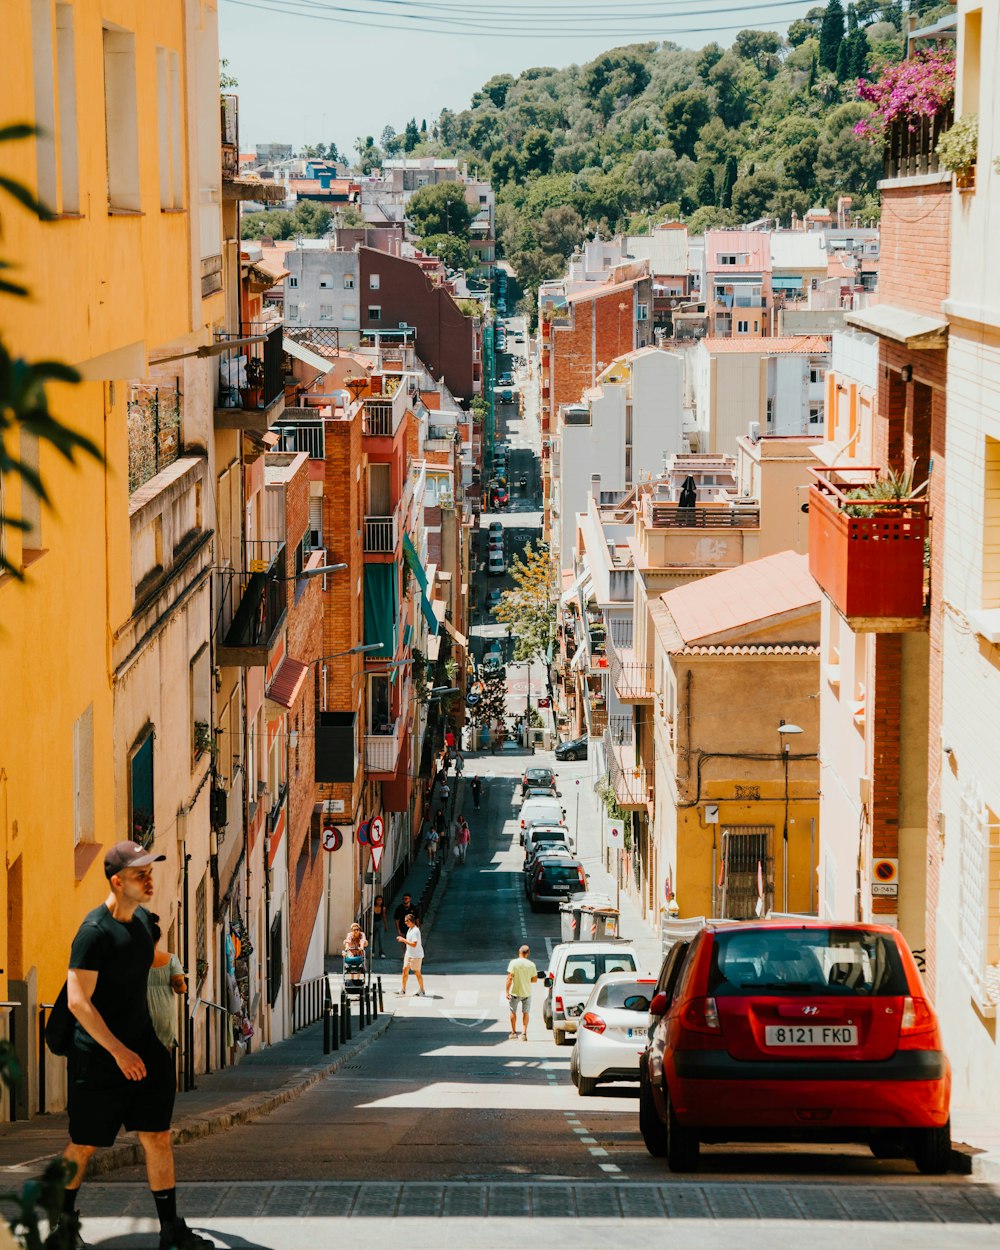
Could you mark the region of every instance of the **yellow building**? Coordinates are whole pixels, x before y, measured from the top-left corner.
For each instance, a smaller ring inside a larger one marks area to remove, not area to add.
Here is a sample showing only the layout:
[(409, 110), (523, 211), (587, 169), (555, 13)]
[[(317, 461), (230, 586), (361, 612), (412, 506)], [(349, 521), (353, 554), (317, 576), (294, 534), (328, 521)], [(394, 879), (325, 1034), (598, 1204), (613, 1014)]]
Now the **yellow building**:
[[(13, 355), (66, 361), (81, 371), (82, 384), (50, 388), (55, 415), (104, 449), (106, 466), (85, 460), (73, 467), (27, 437), (13, 451), (37, 465), (57, 507), (48, 512), (6, 479), (7, 507), (31, 522), (27, 533), (12, 529), (2, 536), (8, 556), (26, 572), (26, 581), (0, 576), (0, 822), (5, 843), (5, 904), (0, 913), (4, 998), (19, 1002), (18, 1046), (26, 1076), (16, 1099), (21, 1116), (37, 1109), (37, 1003), (52, 1001), (64, 977), (70, 940), (82, 915), (104, 896), (103, 849), (139, 828), (171, 855), (156, 904), (176, 924), (175, 883), (206, 762), (194, 741), (194, 720), (209, 719), (196, 702), (207, 685), (208, 594), (204, 566), (210, 561), (202, 458), (211, 430), (211, 392), (197, 351), (222, 313), (217, 15), (214, 0), (50, 0), (16, 0), (5, 6), (2, 121), (34, 121), (43, 133), (36, 139), (3, 145), (4, 172), (36, 189), (55, 217), (45, 221), (5, 201), (3, 256), (15, 261), (33, 299), (0, 298), (2, 334)], [(193, 605), (170, 646), (152, 639), (183, 593)], [(50, 1064), (46, 1104), (60, 1104), (61, 1065)], [(197, 854), (208, 859), (207, 812)], [(173, 372), (158, 362), (178, 360)]]
[[(816, 911), (815, 870), (818, 845), (818, 716), (820, 594), (808, 571), (807, 558), (788, 550), (671, 590), (648, 605), (655, 637), (654, 698), (648, 706), (654, 729), (655, 814), (647, 872), (658, 883), (660, 907), (674, 894), (681, 916), (710, 916), (748, 919), (769, 910), (805, 913)], [(620, 747), (611, 779), (628, 791), (631, 761)]]

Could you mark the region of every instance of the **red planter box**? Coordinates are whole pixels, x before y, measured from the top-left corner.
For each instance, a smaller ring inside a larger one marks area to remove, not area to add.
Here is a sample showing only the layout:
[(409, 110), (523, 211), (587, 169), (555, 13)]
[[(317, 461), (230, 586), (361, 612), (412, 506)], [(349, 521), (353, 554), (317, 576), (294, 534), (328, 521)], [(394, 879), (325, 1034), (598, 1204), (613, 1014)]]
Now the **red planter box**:
[(854, 517), (845, 512), (847, 491), (865, 481), (864, 474), (874, 475), (876, 471), (854, 469), (839, 471), (812, 470), (817, 480), (809, 492), (809, 561), (811, 573), (844, 617), (857, 622), (870, 621), (869, 627), (877, 630), (879, 621), (918, 621), (924, 617), (924, 548), (927, 535), (926, 500), (914, 500), (879, 504), (886, 514), (869, 517)]

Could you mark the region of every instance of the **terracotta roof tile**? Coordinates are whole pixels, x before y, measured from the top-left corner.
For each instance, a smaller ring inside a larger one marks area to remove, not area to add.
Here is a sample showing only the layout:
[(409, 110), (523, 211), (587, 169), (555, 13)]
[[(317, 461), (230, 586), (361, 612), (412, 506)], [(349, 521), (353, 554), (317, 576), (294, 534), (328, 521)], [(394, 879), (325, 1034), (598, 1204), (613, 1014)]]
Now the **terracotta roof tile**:
[(757, 622), (819, 604), (820, 592), (808, 569), (808, 557), (789, 550), (680, 586), (660, 596), (673, 619), (682, 643), (688, 645)]

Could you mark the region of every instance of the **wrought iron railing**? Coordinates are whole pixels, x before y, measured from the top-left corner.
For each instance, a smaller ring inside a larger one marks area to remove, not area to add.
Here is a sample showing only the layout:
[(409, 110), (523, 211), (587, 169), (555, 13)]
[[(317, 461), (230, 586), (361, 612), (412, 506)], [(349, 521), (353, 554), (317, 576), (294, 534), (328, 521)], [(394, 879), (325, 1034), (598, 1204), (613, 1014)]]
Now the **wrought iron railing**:
[(219, 396), (217, 407), (223, 409), (263, 410), (268, 408), (284, 393), (283, 336), (283, 325), (270, 320), (262, 323), (249, 323), (241, 334), (216, 333), (217, 341), (259, 338), (259, 342), (243, 343), (225, 352), (220, 357)]
[(385, 554), (394, 552), (396, 547), (398, 532), (398, 519), (396, 514), (387, 516), (365, 516), (364, 549), (366, 553), (377, 554)]

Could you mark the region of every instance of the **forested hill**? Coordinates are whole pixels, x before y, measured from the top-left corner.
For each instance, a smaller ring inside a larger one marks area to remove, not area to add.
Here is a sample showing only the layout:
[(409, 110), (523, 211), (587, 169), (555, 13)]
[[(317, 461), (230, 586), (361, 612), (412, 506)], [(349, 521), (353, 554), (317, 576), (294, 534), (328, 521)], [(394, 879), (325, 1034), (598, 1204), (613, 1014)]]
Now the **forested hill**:
[(587, 230), (645, 229), (649, 222), (683, 215), (692, 231), (774, 215), (784, 222), (818, 202), (834, 208), (839, 194), (850, 193), (861, 217), (878, 217), (879, 154), (852, 134), (852, 126), (869, 108), (855, 99), (856, 78), (903, 56), (903, 4), (862, 0), (850, 6), (830, 0), (791, 25), (786, 39), (772, 32), (745, 30), (727, 50), (713, 43), (696, 52), (668, 44), (636, 44), (612, 50), (586, 65), (530, 69), (515, 77), (499, 74), (486, 83), (463, 112), (443, 110), (435, 126), (418, 128), (415, 119), (396, 137), (388, 128), (381, 140), (384, 151), (457, 156), (491, 179), (498, 193), (498, 235), (501, 248), (529, 287), (562, 271), (563, 261)]

